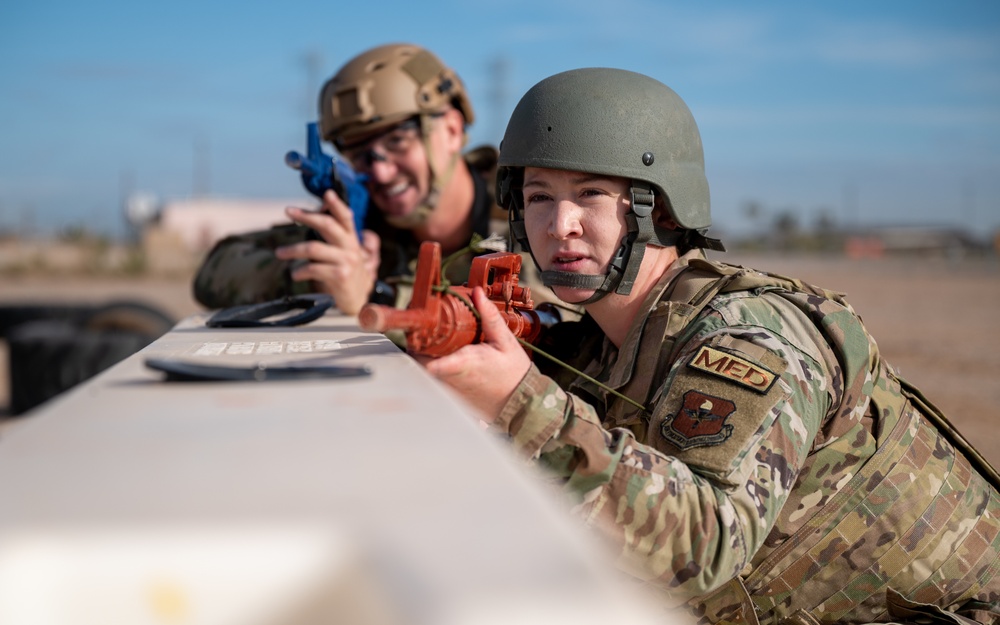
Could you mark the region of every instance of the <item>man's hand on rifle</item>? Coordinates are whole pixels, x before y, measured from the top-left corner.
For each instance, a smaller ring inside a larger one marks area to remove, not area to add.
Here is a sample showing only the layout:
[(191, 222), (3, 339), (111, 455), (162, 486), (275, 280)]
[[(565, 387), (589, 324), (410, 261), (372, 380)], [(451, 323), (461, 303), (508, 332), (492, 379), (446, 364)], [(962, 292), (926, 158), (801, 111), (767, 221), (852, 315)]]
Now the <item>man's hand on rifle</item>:
[(494, 303), (486, 295), (482, 288), (475, 287), (472, 294), (473, 303), (481, 316), (482, 330), (482, 341), (464, 346), (451, 354), (433, 359), (421, 358), (422, 363), (430, 373), (453, 388), (471, 404), (482, 412), (482, 419), (489, 423), (496, 419), (507, 401), (527, 372), (531, 364), (529, 357), (507, 325)]
[(354, 226), (351, 208), (332, 191), (326, 191), (323, 197), (323, 209), (318, 212), (292, 207), (285, 209), (289, 218), (318, 232), (324, 241), (309, 241), (276, 248), (275, 255), (280, 259), (287, 260), (302, 259), (309, 262), (291, 272), (293, 280), (313, 280), (320, 290), (333, 296), (337, 307), (345, 314), (356, 315), (368, 299), (375, 285), (379, 263), (380, 239), (373, 231), (364, 230), (360, 241)]

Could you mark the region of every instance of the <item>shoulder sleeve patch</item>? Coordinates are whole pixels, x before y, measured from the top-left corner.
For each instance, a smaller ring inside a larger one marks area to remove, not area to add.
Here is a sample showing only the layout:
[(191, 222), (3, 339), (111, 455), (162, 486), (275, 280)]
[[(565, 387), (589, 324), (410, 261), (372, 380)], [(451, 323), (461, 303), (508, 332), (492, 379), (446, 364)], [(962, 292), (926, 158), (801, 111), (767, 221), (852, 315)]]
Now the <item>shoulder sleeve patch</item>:
[(700, 347), (692, 358), (676, 370), (676, 374), (655, 409), (650, 422), (649, 439), (656, 448), (685, 462), (694, 470), (726, 486), (734, 487), (742, 483), (752, 469), (756, 449), (777, 417), (780, 407), (790, 394), (789, 387), (778, 379), (787, 365), (779, 355), (741, 339), (724, 336)]
[(673, 414), (668, 415), (661, 424), (661, 435), (681, 450), (707, 446), (719, 445), (731, 437), (734, 429), (732, 424), (727, 423), (728, 419), (736, 409), (736, 405), (733, 401), (712, 396), (697, 390), (688, 390), (682, 395), (680, 408)]

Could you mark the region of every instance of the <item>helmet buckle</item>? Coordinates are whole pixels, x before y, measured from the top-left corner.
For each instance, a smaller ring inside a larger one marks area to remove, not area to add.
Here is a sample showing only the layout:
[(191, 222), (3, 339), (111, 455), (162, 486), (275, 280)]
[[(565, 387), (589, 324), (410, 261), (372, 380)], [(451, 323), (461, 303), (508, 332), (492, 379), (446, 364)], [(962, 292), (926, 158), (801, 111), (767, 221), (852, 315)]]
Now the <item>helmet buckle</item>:
[(652, 188), (648, 185), (640, 181), (633, 181), (630, 190), (630, 198), (632, 211), (640, 218), (648, 218), (654, 210), (654, 194)]

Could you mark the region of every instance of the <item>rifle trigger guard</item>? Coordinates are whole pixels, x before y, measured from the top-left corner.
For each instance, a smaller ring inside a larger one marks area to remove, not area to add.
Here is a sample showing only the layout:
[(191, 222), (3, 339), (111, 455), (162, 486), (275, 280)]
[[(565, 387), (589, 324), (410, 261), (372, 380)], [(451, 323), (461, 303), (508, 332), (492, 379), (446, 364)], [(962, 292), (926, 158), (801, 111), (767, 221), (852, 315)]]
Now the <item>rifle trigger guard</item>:
[[(327, 310), (333, 306), (333, 298), (327, 294), (304, 294), (293, 296), (289, 296), (261, 303), (229, 307), (218, 311), (206, 321), (206, 327), (223, 328), (268, 327), (283, 327), (303, 325), (320, 317)], [(264, 319), (299, 309), (303, 311), (297, 314), (269, 321)]]

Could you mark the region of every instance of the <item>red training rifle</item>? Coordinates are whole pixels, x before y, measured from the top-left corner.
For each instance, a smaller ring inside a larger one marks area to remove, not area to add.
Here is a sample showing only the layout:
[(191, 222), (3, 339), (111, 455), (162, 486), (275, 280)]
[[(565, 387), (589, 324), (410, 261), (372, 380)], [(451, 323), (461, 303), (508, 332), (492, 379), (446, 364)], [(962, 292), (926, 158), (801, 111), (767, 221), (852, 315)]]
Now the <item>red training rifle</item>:
[(398, 328), (405, 333), (408, 351), (412, 354), (439, 356), (450, 354), (465, 345), (482, 341), (482, 328), (471, 298), (473, 287), (482, 287), (486, 295), (495, 305), (514, 335), (529, 343), (535, 343), (543, 329), (561, 320), (557, 309), (545, 304), (535, 309), (528, 287), (518, 285), (522, 257), (516, 253), (498, 252), (477, 256), (472, 260), (468, 282), (463, 286), (443, 288), (441, 282), (441, 252), (439, 242), (422, 242), (419, 252), (412, 298), (406, 310), (375, 304), (366, 304), (359, 313), (359, 323), (364, 330), (382, 332)]

